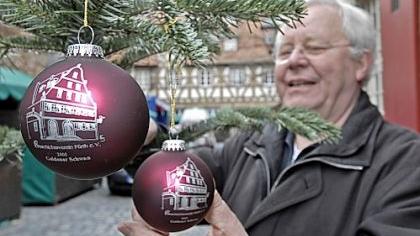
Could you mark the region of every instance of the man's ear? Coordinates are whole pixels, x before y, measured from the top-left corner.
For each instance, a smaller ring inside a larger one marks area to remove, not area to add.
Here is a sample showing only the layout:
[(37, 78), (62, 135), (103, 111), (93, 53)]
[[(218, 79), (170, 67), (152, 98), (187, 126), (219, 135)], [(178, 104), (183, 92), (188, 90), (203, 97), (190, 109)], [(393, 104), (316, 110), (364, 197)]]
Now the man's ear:
[(371, 51), (364, 51), (362, 55), (357, 61), (356, 79), (359, 83), (363, 83), (365, 81), (364, 80), (368, 79), (367, 77), (373, 63), (373, 55)]

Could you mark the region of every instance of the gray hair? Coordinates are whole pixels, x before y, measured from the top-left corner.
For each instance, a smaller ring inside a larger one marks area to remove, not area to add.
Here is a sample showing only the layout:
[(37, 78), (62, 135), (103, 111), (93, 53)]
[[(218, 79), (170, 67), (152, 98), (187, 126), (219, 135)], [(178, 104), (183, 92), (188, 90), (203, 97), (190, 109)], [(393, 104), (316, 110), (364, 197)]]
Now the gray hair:
[[(306, 0), (307, 7), (317, 5), (329, 6), (333, 7), (338, 10), (340, 16), (342, 20), (342, 30), (344, 34), (351, 44), (350, 51), (354, 59), (358, 59), (362, 56), (364, 52), (369, 51), (372, 53), (372, 57), (376, 56), (375, 55), (376, 43), (376, 34), (372, 18), (367, 12), (362, 9), (345, 2), (338, 0)], [(276, 40), (275, 47), (275, 56), (277, 56), (278, 52), (283, 36), (281, 33), (278, 33)]]

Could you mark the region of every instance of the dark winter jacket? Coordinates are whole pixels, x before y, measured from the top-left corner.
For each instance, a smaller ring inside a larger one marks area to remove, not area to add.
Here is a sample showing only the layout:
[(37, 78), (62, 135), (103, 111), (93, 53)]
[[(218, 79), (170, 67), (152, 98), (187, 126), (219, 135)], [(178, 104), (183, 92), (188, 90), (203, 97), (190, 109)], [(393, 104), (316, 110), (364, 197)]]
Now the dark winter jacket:
[(250, 235), (263, 236), (275, 235), (288, 236), (345, 236), (349, 235), (420, 236), (420, 139), (418, 135), (403, 128), (385, 122), (376, 107), (371, 104), (367, 95), (362, 93), (355, 108), (343, 128), (343, 137), (339, 144), (325, 144), (315, 145), (303, 150), (295, 163), (277, 174), (282, 156), (286, 131), (279, 131), (272, 126), (265, 127), (261, 134), (257, 132), (238, 135), (225, 143), (224, 148), (207, 153), (203, 152), (198, 154), (208, 163), (215, 176), (217, 185), (224, 199), (236, 214)]

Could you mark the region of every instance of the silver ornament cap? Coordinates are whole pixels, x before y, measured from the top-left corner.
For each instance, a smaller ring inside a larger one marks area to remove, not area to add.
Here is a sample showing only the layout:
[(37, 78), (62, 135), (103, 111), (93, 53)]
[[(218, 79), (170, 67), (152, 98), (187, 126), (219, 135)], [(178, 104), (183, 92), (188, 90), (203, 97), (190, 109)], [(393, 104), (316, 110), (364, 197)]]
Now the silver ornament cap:
[[(102, 47), (92, 44), (94, 39), (94, 32), (93, 28), (88, 25), (83, 25), (85, 26), (80, 27), (77, 37), (78, 43), (76, 44), (69, 45), (67, 49), (67, 57), (72, 57), (70, 56), (77, 57), (75, 56), (89, 57), (104, 58), (104, 53)], [(90, 43), (81, 43), (80, 36), (80, 34), (86, 27), (89, 31), (90, 29), (91, 37)]]
[(184, 140), (174, 139), (169, 139), (171, 140), (166, 140), (163, 142), (161, 150), (166, 151), (184, 151), (186, 150), (185, 146), (185, 142)]
[(74, 57), (76, 56), (89, 57), (104, 58), (104, 55), (102, 47), (92, 44), (71, 44), (73, 45), (69, 45), (67, 49), (67, 57)]

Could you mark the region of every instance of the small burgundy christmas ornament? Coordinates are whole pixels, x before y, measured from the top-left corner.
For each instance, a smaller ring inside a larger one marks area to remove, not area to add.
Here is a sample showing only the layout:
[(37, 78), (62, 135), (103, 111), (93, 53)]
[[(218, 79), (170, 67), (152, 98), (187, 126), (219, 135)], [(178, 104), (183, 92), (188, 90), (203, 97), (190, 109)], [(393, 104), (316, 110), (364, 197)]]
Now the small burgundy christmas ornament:
[(66, 176), (79, 179), (88, 179), (102, 177), (118, 170), (131, 160), (143, 144), (148, 130), (149, 122), (149, 114), (146, 99), (141, 89), (134, 79), (124, 70), (104, 60), (102, 48), (96, 45), (81, 43), (68, 46), (67, 58), (48, 67), (37, 76), (30, 85), (20, 105), (19, 118), (22, 135), (28, 147), (38, 160), (52, 170)]
[(133, 188), (133, 198), (135, 206), (142, 218), (151, 226), (159, 230), (167, 232), (174, 232), (183, 230), (191, 227), (200, 222), (207, 212), (213, 201), (214, 187), (213, 177), (211, 172), (205, 163), (198, 157), (190, 153), (185, 151), (185, 142), (182, 140), (167, 140), (163, 143), (162, 150), (146, 159), (136, 172)]

